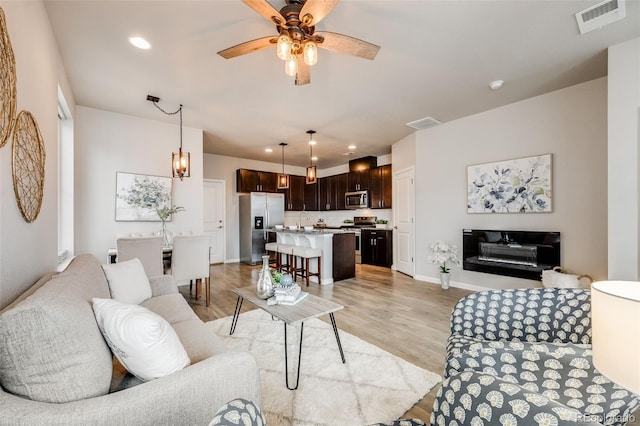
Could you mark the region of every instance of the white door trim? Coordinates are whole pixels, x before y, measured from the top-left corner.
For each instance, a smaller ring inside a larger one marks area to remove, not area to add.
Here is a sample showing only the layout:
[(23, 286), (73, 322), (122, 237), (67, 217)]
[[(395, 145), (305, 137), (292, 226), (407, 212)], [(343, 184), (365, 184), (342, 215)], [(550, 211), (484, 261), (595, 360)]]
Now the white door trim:
[[(209, 179), (205, 178), (203, 181), (203, 187), (205, 182), (217, 183), (221, 184), (224, 192), (222, 198), (222, 205), (223, 227), (222, 232), (223, 236), (222, 253), (222, 258), (224, 264), (227, 260), (226, 257), (226, 240), (227, 242), (226, 235), (227, 226), (226, 209), (226, 180), (222, 179)], [(203, 204), (204, 206), (204, 199)], [(204, 213), (203, 218), (204, 220)], [(204, 223), (203, 228), (204, 230)]]

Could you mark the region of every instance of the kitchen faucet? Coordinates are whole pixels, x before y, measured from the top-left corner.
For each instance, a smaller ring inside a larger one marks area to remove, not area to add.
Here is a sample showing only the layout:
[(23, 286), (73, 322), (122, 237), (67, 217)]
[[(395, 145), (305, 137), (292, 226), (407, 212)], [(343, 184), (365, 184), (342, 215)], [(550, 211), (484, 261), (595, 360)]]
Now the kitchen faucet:
[(298, 226), (299, 229), (303, 227), (302, 221), (302, 217), (304, 214), (304, 216), (307, 221), (311, 219), (310, 218), (308, 214), (304, 211), (300, 211), (299, 217)]

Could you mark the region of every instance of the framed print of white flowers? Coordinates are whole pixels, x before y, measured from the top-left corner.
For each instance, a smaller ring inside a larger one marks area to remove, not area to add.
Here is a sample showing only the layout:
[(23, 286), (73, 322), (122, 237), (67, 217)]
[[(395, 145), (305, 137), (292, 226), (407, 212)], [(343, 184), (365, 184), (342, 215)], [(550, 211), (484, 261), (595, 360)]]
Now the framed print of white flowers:
[(172, 220), (170, 215), (163, 220), (158, 214), (158, 210), (167, 207), (171, 207), (172, 193), (172, 178), (168, 177), (146, 175), (116, 172), (116, 221), (163, 221)]
[(468, 166), (467, 171), (467, 203), (468, 213), (516, 213), (551, 212), (552, 208), (551, 167), (552, 169), (551, 154), (536, 156)]

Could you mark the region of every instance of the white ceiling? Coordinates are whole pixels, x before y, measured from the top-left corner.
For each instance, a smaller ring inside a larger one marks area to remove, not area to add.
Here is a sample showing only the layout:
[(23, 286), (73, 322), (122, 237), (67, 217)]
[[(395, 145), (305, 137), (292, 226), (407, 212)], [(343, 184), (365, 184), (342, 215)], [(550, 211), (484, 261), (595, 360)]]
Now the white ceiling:
[[(178, 124), (177, 116), (166, 117), (145, 99), (148, 93), (159, 97), (162, 108), (174, 111), (180, 103), (184, 104), (184, 125), (204, 129), (204, 152), (280, 163), (280, 142), (286, 142), (285, 163), (304, 167), (309, 164), (308, 129), (317, 130), (315, 152), (319, 169), (345, 164), (348, 159), (390, 153), (390, 145), (414, 131), (404, 123), (430, 116), (445, 122), (600, 77), (607, 74), (606, 47), (640, 36), (640, 0), (626, 0), (627, 18), (600, 29), (580, 36), (574, 14), (597, 3), (597, 0), (546, 0), (400, 1), (343, 0), (315, 29), (342, 33), (382, 46), (377, 58), (372, 61), (319, 49), (319, 63), (311, 68), (311, 84), (297, 87), (284, 73), (284, 63), (277, 58), (274, 47), (226, 61), (215, 52), (245, 41), (275, 34), (275, 27), (239, 0), (163, 1), (94, 1), (44, 0), (77, 103), (84, 106)], [(133, 47), (126, 41), (131, 34), (145, 37), (153, 46), (146, 52)], [(499, 78), (506, 82), (500, 91), (489, 90), (488, 83)], [(349, 143), (358, 146), (354, 155), (346, 157)], [(276, 10), (284, 6), (284, 0), (270, 0)], [(266, 154), (265, 147), (273, 147), (274, 153)]]

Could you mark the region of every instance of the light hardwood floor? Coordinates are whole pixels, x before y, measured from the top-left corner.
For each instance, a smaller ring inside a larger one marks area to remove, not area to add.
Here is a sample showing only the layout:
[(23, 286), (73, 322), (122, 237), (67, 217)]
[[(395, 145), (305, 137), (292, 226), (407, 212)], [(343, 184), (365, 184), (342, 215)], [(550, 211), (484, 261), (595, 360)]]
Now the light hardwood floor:
[[(356, 278), (324, 286), (312, 284), (307, 288), (310, 293), (332, 300), (343, 305), (344, 309), (336, 312), (335, 318), (339, 328), (406, 360), (416, 365), (441, 375), (444, 367), (445, 342), (449, 334), (449, 316), (452, 308), (468, 291), (452, 288), (444, 290), (438, 285), (415, 280), (401, 273), (385, 268), (366, 265), (356, 265)], [(181, 286), (180, 290), (203, 321), (209, 321), (232, 315), (235, 307), (236, 297), (231, 288), (246, 286), (256, 282), (260, 266), (250, 266), (242, 264), (221, 264), (211, 266), (211, 304), (209, 308), (205, 308), (204, 297), (195, 301), (189, 294), (189, 286)], [(404, 416), (429, 421), (432, 403), (438, 388), (438, 384)], [(256, 308), (245, 302), (242, 313)], [(327, 317), (321, 319), (329, 322)]]

